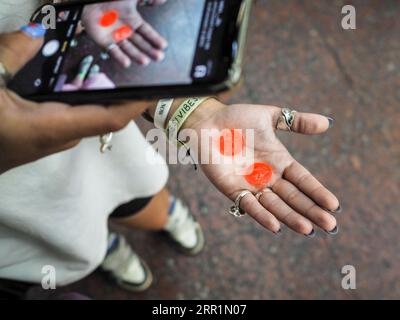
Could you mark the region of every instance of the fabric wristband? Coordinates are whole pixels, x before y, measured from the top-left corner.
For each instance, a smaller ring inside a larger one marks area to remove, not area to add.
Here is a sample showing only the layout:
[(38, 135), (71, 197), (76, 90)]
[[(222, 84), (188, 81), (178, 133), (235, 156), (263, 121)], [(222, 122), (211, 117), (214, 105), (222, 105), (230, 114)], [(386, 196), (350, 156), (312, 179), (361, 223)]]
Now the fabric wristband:
[(202, 103), (211, 98), (212, 97), (204, 97), (202, 98), (198, 97), (194, 97), (186, 100), (179, 106), (173, 115), (168, 124), (166, 131), (167, 136), (170, 141), (172, 139), (177, 142), (178, 134), (184, 123), (189, 117)]
[(156, 128), (164, 130), (167, 117), (170, 111), (174, 101), (174, 99), (160, 99), (158, 103), (156, 109), (154, 117), (154, 124)]

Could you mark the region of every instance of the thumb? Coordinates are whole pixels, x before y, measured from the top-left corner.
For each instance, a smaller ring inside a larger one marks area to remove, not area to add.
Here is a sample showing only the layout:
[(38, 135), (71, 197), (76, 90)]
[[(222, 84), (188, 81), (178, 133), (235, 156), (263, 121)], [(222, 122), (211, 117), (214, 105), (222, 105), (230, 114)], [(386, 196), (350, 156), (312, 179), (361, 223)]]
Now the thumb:
[[(293, 132), (308, 135), (316, 135), (324, 133), (329, 129), (332, 128), (334, 120), (332, 118), (318, 114), (297, 112), (295, 116), (291, 130)], [(270, 107), (273, 111), (272, 123), (273, 127), (276, 127), (279, 119), (282, 115), (282, 108), (274, 107)]]
[(30, 24), (25, 26), (19, 31), (11, 33), (0, 34), (0, 61), (5, 67), (11, 75), (15, 75), (23, 66), (37, 54), (43, 43), (43, 38), (47, 30), (40, 24)]

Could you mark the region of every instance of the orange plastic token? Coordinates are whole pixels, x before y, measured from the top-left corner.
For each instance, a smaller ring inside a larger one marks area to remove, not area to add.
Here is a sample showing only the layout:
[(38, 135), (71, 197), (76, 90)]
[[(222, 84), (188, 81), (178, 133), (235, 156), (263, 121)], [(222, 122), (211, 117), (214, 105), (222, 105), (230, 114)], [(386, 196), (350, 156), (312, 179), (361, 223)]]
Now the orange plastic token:
[(264, 187), (271, 180), (273, 172), (273, 170), (271, 166), (265, 163), (254, 163), (248, 170), (249, 174), (245, 176), (245, 178), (249, 184), (250, 184), (256, 187)]
[(244, 148), (245, 144), (245, 140), (242, 134), (239, 130), (231, 129), (229, 130), (223, 130), (223, 131), (220, 136), (219, 141), (220, 152), (222, 155), (229, 156), (234, 156), (241, 153)]
[(118, 11), (114, 10), (108, 10), (110, 11), (106, 11), (101, 18), (99, 24), (103, 27), (108, 27), (114, 25), (117, 21), (119, 17), (119, 15)]
[(121, 27), (114, 31), (113, 35), (114, 39), (117, 43), (125, 40), (129, 38), (133, 33), (133, 31), (131, 27), (127, 25), (125, 25)]

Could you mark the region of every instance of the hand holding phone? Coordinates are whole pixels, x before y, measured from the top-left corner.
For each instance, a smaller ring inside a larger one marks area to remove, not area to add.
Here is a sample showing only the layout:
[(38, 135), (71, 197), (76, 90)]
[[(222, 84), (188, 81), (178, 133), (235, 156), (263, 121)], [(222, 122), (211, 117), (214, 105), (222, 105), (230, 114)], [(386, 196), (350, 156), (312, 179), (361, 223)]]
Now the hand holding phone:
[[(78, 144), (82, 138), (94, 136), (120, 130), (128, 124), (131, 120), (140, 115), (149, 104), (145, 102), (129, 103), (102, 108), (101, 106), (89, 105), (72, 107), (66, 104), (53, 102), (37, 103), (23, 99), (11, 91), (0, 87), (0, 113), (2, 122), (0, 128), (0, 174), (15, 167), (37, 160), (51, 154), (71, 148)], [(35, 55), (42, 45), (43, 41), (42, 37), (33, 38), (23, 31), (0, 35), (0, 61), (11, 75), (15, 74), (21, 67)], [(15, 52), (21, 53), (17, 56)]]

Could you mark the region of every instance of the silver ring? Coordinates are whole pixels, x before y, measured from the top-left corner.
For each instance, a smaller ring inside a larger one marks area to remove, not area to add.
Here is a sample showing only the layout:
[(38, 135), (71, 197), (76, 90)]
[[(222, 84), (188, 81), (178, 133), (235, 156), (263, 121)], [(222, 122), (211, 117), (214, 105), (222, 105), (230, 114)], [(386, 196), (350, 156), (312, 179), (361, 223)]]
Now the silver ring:
[(118, 48), (118, 45), (116, 43), (112, 43), (106, 47), (106, 52), (108, 53), (116, 48)]
[(0, 89), (8, 87), (7, 86), (7, 85), (12, 78), (12, 76), (8, 71), (4, 65), (0, 62)]
[(270, 188), (266, 188), (256, 194), (255, 196), (258, 202), (259, 201), (260, 201), (261, 196), (265, 193), (268, 192), (272, 192)]
[(248, 194), (252, 194), (253, 193), (248, 190), (242, 190), (236, 198), (234, 202), (234, 205), (230, 207), (229, 211), (229, 215), (230, 214), (236, 217), (240, 217), (246, 214), (246, 212), (240, 208), (240, 203), (243, 198)]
[(100, 136), (100, 151), (103, 155), (107, 150), (111, 151), (112, 149), (112, 147), (113, 133), (111, 132)]
[(296, 113), (298, 113), (294, 110), (292, 110), (288, 108), (283, 108), (281, 112), (283, 114), (279, 117), (276, 128), (279, 130), (286, 131), (292, 131), (291, 129), (294, 123)]

